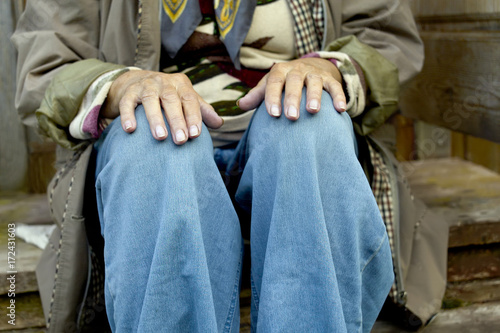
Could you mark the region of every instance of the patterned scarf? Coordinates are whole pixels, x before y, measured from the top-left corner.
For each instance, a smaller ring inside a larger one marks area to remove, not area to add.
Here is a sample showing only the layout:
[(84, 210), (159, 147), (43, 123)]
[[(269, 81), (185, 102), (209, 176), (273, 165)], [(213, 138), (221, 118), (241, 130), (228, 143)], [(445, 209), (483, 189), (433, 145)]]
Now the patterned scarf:
[[(240, 68), (239, 56), (240, 48), (243, 43), (251, 24), (252, 19), (256, 4), (256, 0), (215, 0), (214, 5), (216, 20), (221, 39), (227, 49), (228, 53), (236, 68)], [(173, 58), (182, 46), (201, 22), (202, 18), (199, 0), (162, 0), (163, 13), (162, 14), (162, 42), (169, 56)]]
[[(257, 0), (213, 0), (217, 26), (222, 40), (235, 67), (240, 70), (239, 52), (250, 27)], [(162, 0), (162, 43), (169, 56), (173, 58), (191, 35), (202, 20), (202, 16), (199, 1), (213, 1), (211, 0)], [(297, 53), (299, 57), (311, 52), (320, 50), (324, 31), (323, 0), (287, 0), (294, 19), (294, 29)]]

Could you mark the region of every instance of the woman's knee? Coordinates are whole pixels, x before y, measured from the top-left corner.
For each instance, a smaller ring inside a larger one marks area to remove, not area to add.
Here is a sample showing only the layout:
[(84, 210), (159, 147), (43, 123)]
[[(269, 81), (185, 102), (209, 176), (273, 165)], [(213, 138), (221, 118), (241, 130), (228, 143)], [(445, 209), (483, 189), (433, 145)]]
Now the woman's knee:
[[(120, 118), (116, 118), (107, 128), (98, 142), (96, 146), (100, 159), (104, 159), (108, 162), (114, 162), (117, 164), (132, 164), (165, 167), (170, 164), (180, 163), (181, 161), (198, 160), (203, 157), (212, 156), (212, 143), (207, 129), (204, 125), (201, 135), (195, 139), (191, 139), (184, 144), (179, 146), (174, 143), (170, 135), (164, 141), (158, 141), (153, 137), (143, 106), (139, 105), (136, 110), (137, 129), (132, 133), (127, 133), (122, 129)], [(168, 131), (169, 129), (168, 123), (164, 120)]]
[(273, 146), (279, 146), (287, 149), (292, 148), (296, 149), (298, 148), (311, 149), (311, 145), (320, 149), (324, 146), (333, 147), (344, 147), (353, 152), (356, 150), (356, 141), (351, 120), (348, 114), (345, 112), (340, 113), (334, 108), (331, 96), (325, 90), (323, 92), (320, 112), (312, 114), (305, 109), (306, 101), (305, 89), (304, 89), (301, 102), (299, 119), (295, 121), (291, 121), (282, 114), (279, 118), (273, 118), (267, 112), (263, 103), (256, 112), (252, 121), (249, 138), (258, 141), (260, 145), (266, 143)]

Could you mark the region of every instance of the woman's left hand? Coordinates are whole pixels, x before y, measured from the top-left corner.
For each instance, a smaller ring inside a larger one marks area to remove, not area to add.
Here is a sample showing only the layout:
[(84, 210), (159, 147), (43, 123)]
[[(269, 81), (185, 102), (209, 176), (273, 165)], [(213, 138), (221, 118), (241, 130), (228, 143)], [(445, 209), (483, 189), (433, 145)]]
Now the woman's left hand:
[[(303, 87), (306, 86), (306, 110), (311, 113), (316, 113), (320, 110), (322, 90), (326, 90), (330, 94), (334, 102), (334, 106), (338, 112), (342, 112), (346, 110), (346, 100), (342, 86), (342, 77), (336, 66), (330, 60), (319, 58), (301, 58), (288, 62), (275, 64), (270, 70), (252, 90), (238, 101), (239, 107), (244, 110), (250, 110), (256, 108), (264, 99), (267, 112), (274, 117), (279, 117), (283, 111), (286, 117), (291, 120), (297, 120), (300, 115), (300, 105)], [(285, 92), (284, 99), (284, 105), (281, 105), (283, 91)]]

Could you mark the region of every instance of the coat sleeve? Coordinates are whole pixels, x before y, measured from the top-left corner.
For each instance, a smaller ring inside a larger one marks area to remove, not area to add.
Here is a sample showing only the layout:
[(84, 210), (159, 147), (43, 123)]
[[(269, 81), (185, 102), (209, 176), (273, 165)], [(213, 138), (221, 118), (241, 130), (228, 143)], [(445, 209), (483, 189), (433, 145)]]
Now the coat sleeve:
[[(116, 65), (108, 64), (94, 59), (99, 58), (100, 2), (96, 0), (72, 0), (64, 1), (42, 0), (31, 0), (26, 2), (26, 8), (19, 20), (16, 30), (11, 39), (18, 52), (17, 77), (17, 83), (15, 103), (23, 123), (29, 126), (37, 127), (35, 112), (38, 108), (43, 108), (42, 112), (45, 116), (45, 127), (41, 129), (44, 135), (48, 135), (67, 148), (76, 146), (66, 134), (67, 127), (78, 111), (78, 102), (81, 101), (92, 81), (101, 74), (111, 70), (116, 69)], [(67, 102), (59, 100), (46, 100), (50, 96), (64, 99), (73, 98), (74, 102), (69, 109), (59, 110), (52, 107), (57, 104), (67, 106)], [(90, 69), (91, 75), (71, 75), (81, 73)], [(53, 80), (64, 72), (63, 79)], [(84, 59), (93, 59), (94, 62)], [(48, 91), (49, 85), (52, 91)]]
[(333, 0), (328, 2), (331, 15), (339, 21), (336, 25), (336, 39), (327, 44), (326, 50), (344, 52), (354, 59), (362, 69), (367, 87), (366, 106), (365, 112), (354, 121), (357, 132), (363, 135), (368, 134), (385, 122), (398, 109), (399, 87), (407, 82), (421, 70), (424, 57), (423, 46), (407, 0)]
[(347, 36), (354, 35), (360, 42), (373, 48), (385, 58), (397, 67), (399, 74), (399, 83), (404, 84), (421, 70), (424, 58), (423, 47), (409, 4), (409, 0), (372, 0), (368, 1), (360, 0), (355, 1), (343, 1), (342, 15), (341, 36)]

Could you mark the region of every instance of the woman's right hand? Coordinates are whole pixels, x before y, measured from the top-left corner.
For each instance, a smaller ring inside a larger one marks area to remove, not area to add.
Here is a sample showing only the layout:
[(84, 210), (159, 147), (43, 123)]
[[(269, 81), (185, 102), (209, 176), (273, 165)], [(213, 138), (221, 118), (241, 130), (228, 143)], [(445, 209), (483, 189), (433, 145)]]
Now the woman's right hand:
[(168, 74), (159, 72), (140, 70), (133, 70), (120, 75), (113, 83), (110, 89), (105, 103), (100, 111), (103, 117), (113, 119), (121, 115), (122, 128), (129, 133), (133, 132), (136, 128), (137, 124), (135, 116), (135, 110), (138, 104), (143, 104), (153, 137), (158, 140), (163, 140), (167, 138), (168, 134), (162, 113), (163, 109), (175, 143), (179, 145), (184, 143), (190, 138), (194, 138), (200, 135), (202, 127), (202, 120), (208, 127), (217, 128), (223, 125), (223, 120), (217, 115), (212, 106), (203, 100), (194, 89), (190, 81), (186, 75), (178, 73), (174, 74)]

